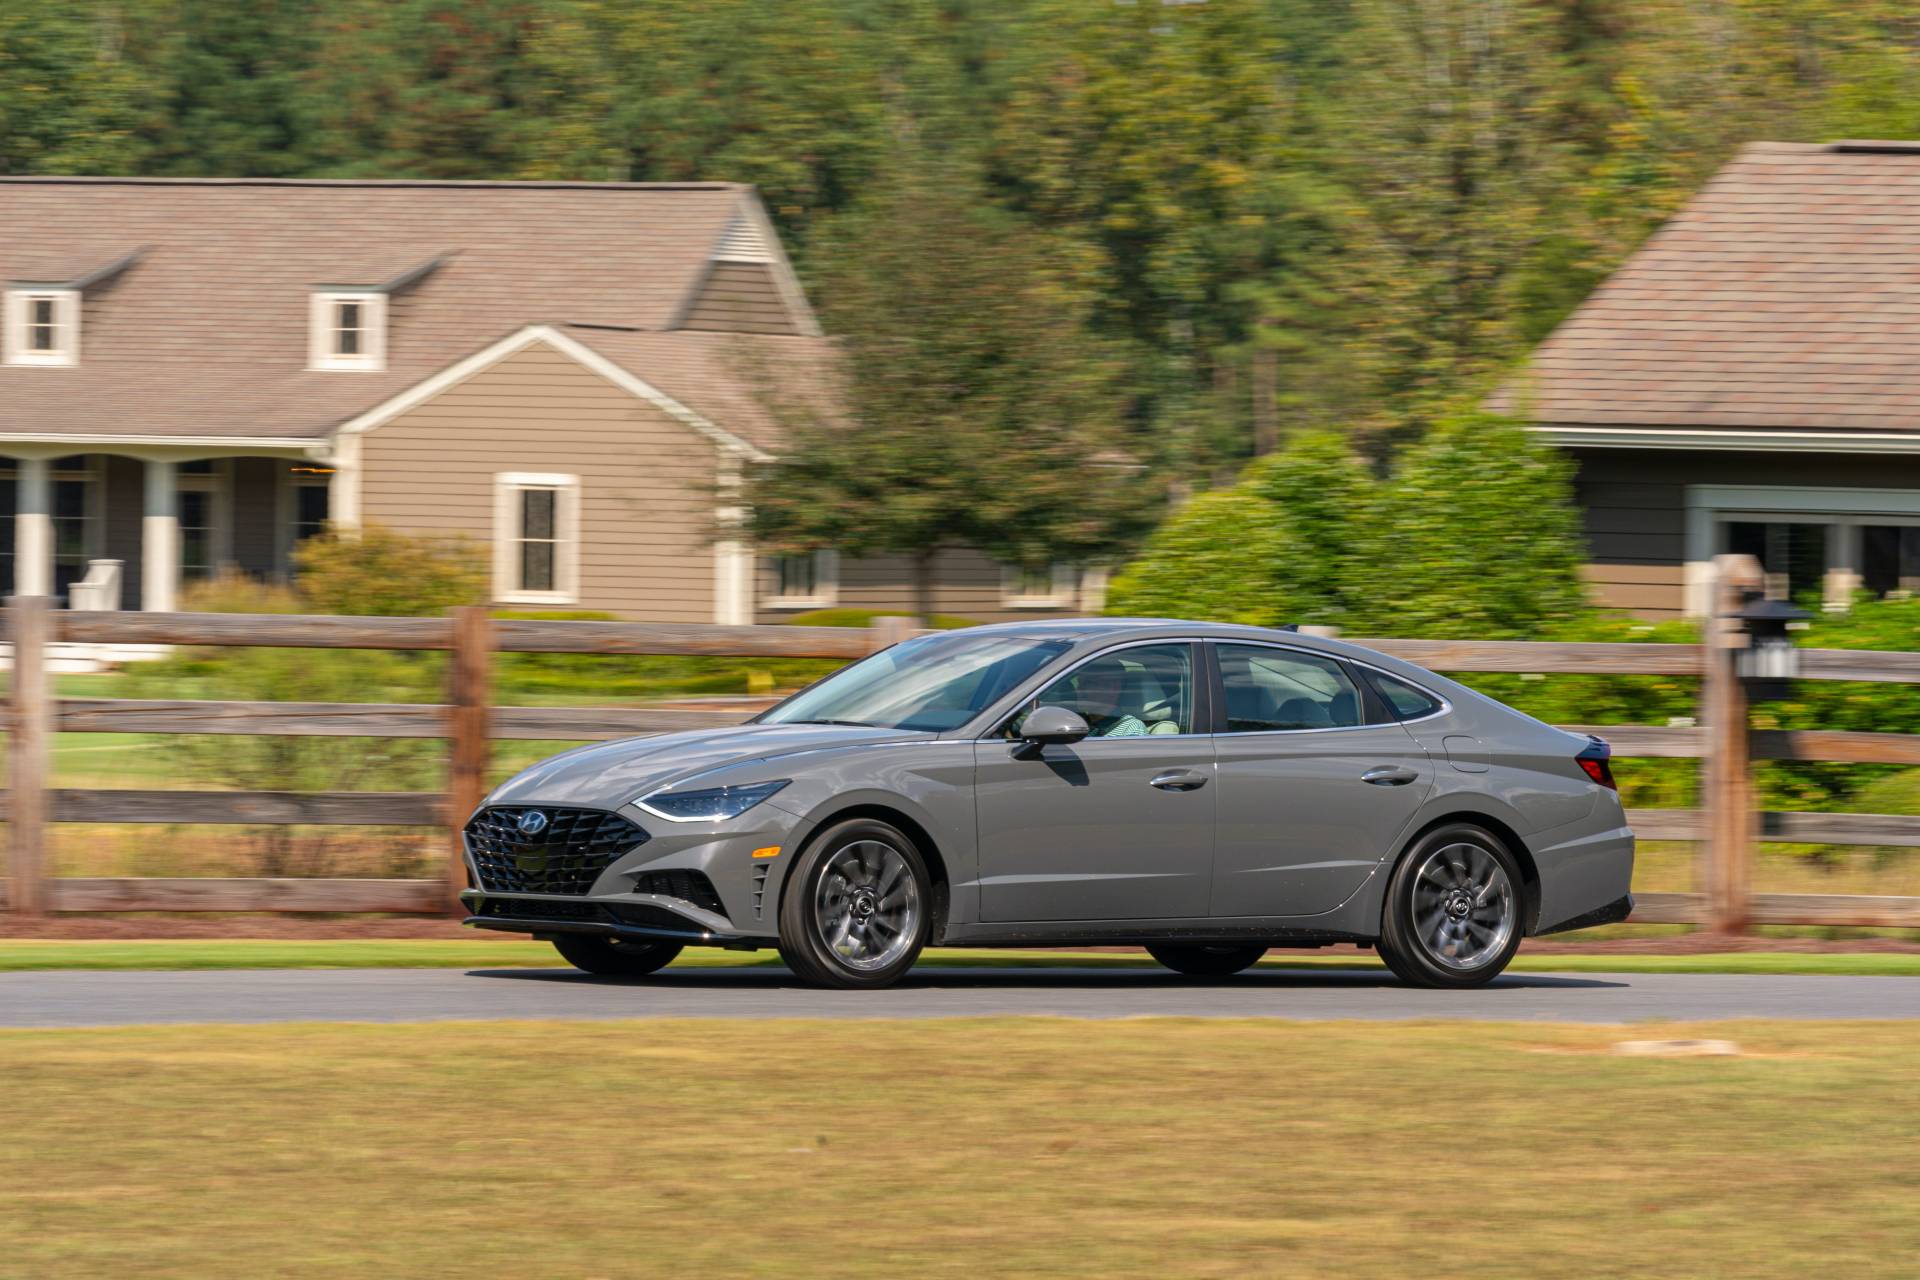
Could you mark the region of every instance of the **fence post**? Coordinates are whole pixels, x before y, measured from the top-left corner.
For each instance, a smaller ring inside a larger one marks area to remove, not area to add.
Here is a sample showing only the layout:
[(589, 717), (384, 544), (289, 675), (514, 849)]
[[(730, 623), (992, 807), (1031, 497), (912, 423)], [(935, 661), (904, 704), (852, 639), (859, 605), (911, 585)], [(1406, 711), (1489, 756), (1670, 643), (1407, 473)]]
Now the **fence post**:
[(487, 793), (486, 779), (490, 761), (491, 655), (494, 641), (492, 621), (485, 606), (466, 606), (453, 610), (449, 691), (451, 739), (447, 815), (450, 836), (446, 869), (449, 911), (464, 914), (458, 895), (467, 885), (462, 829), (465, 822)]
[(905, 616), (883, 615), (872, 619), (869, 629), (869, 652), (877, 652), (912, 636), (916, 628), (915, 620)]
[(1706, 893), (1708, 927), (1713, 933), (1742, 934), (1749, 925), (1752, 873), (1757, 851), (1757, 818), (1752, 773), (1747, 694), (1735, 670), (1736, 652), (1748, 642), (1738, 621), (1726, 616), (1740, 609), (1742, 589), (1758, 583), (1760, 570), (1750, 557), (1723, 555), (1715, 558), (1709, 613), (1703, 632), (1704, 674), (1702, 696), (1707, 742), (1703, 795), (1707, 839), (1703, 847), (1702, 879)]
[(49, 695), (46, 654), (51, 622), (48, 596), (16, 596), (7, 602), (7, 617), (13, 654), (10, 707), (8, 822), (9, 840), (10, 906), (22, 917), (40, 917), (47, 908), (45, 829), (47, 821), (49, 753), (52, 705)]

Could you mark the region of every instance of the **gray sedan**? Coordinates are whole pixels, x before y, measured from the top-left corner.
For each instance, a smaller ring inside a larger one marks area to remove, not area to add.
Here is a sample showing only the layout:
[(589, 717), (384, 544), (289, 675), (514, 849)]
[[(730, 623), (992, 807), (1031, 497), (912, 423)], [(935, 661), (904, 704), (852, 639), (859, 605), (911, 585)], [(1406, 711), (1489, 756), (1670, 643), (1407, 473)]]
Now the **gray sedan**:
[(1219, 977), (1247, 968), (1269, 949), (1370, 944), (1404, 981), (1438, 988), (1485, 984), (1507, 965), (1524, 936), (1618, 921), (1629, 913), (1633, 844), (1601, 740), (1557, 730), (1421, 668), (1351, 644), (1282, 631), (1214, 624), (1101, 619), (988, 626), (916, 637), (835, 672), (742, 726), (594, 744), (538, 763), (496, 789), (467, 824), (470, 925), (548, 938), (571, 964), (600, 975), (636, 976), (657, 971), (689, 944), (744, 949), (774, 946), (802, 980), (841, 987), (882, 987), (904, 976), (925, 946), (1140, 946), (1181, 974)]

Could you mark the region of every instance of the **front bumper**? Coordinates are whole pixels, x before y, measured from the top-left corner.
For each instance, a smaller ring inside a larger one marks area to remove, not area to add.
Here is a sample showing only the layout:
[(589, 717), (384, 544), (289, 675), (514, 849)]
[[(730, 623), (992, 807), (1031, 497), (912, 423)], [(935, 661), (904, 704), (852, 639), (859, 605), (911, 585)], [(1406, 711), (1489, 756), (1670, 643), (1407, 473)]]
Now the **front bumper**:
[(471, 913), (462, 923), (467, 926), (497, 931), (524, 933), (541, 940), (559, 934), (585, 934), (751, 950), (771, 943), (771, 939), (741, 934), (696, 907), (670, 899), (630, 896), (615, 900), (570, 897), (506, 895), (470, 888), (459, 895)]

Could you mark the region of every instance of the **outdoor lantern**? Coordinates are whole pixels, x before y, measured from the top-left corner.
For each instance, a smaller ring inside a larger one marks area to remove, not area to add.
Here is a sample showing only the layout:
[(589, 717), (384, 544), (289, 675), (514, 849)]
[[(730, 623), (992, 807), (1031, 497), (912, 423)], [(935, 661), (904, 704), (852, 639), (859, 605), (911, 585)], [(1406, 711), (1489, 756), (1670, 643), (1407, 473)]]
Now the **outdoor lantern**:
[(1748, 647), (1735, 651), (1735, 671), (1745, 684), (1750, 702), (1779, 701), (1792, 697), (1792, 683), (1798, 675), (1798, 652), (1788, 633), (1792, 624), (1810, 618), (1810, 613), (1784, 601), (1756, 598), (1731, 616), (1739, 621), (1748, 638)]

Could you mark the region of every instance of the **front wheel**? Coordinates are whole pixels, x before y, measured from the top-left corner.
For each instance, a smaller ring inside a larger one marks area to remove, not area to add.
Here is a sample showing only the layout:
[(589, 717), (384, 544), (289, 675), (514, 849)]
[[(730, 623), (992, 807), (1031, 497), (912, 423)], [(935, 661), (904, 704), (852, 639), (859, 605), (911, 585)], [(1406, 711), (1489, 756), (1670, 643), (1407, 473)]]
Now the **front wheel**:
[(1423, 987), (1465, 988), (1485, 985), (1506, 968), (1521, 942), (1521, 875), (1513, 854), (1492, 833), (1471, 824), (1450, 824), (1424, 836), (1397, 867), (1386, 894), (1379, 951), (1384, 961), (1404, 982)]
[(567, 962), (588, 973), (606, 977), (642, 977), (654, 973), (675, 959), (683, 948), (679, 944), (640, 942), (625, 939), (585, 935), (561, 935), (551, 940), (556, 949)]
[(911, 968), (929, 937), (931, 889), (923, 858), (911, 839), (891, 825), (872, 819), (851, 819), (831, 827), (798, 859), (783, 893), (779, 917), (780, 954), (798, 978), (813, 985), (846, 988), (879, 988), (893, 984)]
[(1184, 975), (1199, 977), (1224, 977), (1238, 973), (1250, 967), (1264, 955), (1268, 948), (1258, 945), (1200, 945), (1150, 944), (1144, 949), (1159, 963)]

